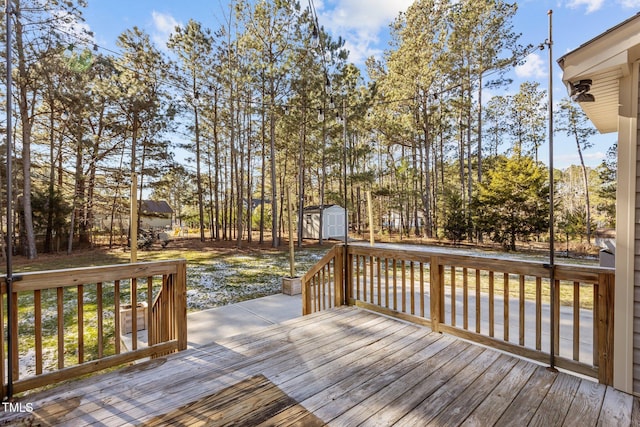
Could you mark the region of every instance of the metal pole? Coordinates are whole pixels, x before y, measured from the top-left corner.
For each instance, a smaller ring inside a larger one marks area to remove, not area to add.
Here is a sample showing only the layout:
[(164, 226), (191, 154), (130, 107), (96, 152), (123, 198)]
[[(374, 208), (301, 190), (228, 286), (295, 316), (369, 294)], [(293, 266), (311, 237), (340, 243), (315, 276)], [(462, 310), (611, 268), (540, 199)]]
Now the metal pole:
[(549, 140), (549, 201), (550, 205), (549, 210), (549, 258), (550, 282), (550, 369), (555, 370), (555, 325), (556, 321), (555, 316), (555, 300), (557, 296), (555, 294), (555, 273), (554, 254), (555, 250), (554, 233), (554, 175), (553, 152), (553, 136), (554, 132), (553, 123), (553, 72), (552, 63), (553, 59), (552, 50), (552, 18), (553, 10), (548, 10), (549, 28), (549, 33), (547, 42), (548, 50), (549, 71), (548, 90), (548, 123), (549, 132), (548, 136)]
[(7, 198), (7, 206), (6, 210), (7, 220), (6, 247), (6, 282), (7, 304), (7, 383), (6, 396), (7, 400), (11, 400), (13, 396), (13, 359), (11, 355), (14, 339), (12, 332), (13, 328), (12, 322), (13, 316), (12, 291), (13, 273), (12, 265), (13, 239), (12, 184), (12, 98), (12, 63), (11, 14), (13, 13), (11, 0), (5, 0), (6, 31), (6, 83), (7, 87), (6, 106), (6, 132), (7, 156), (6, 160)]

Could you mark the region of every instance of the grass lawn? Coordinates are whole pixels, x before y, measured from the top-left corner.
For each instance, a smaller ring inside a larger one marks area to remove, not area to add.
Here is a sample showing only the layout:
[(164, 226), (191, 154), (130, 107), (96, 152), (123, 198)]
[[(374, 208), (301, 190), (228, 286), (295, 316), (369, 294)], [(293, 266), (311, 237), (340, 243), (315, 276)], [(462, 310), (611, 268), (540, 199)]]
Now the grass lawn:
[[(171, 241), (167, 248), (161, 248), (159, 244), (153, 246), (151, 250), (138, 250), (137, 257), (139, 262), (175, 259), (185, 259), (187, 263), (187, 302), (189, 311), (200, 310), (281, 292), (281, 277), (289, 275), (289, 254), (287, 245), (283, 244), (280, 248), (271, 248), (267, 245), (247, 244), (240, 248), (236, 247), (235, 242), (201, 242), (197, 239), (181, 239)], [(51, 254), (40, 254), (36, 260), (28, 260), (19, 256), (14, 257), (14, 274), (25, 272), (128, 263), (130, 259), (130, 252), (120, 247), (116, 249), (101, 248), (78, 250), (69, 255), (65, 253)], [(331, 248), (334, 244), (326, 244), (322, 246), (306, 246), (296, 250), (295, 254), (297, 275), (301, 275), (307, 270)], [(4, 264), (1, 271), (5, 271)]]

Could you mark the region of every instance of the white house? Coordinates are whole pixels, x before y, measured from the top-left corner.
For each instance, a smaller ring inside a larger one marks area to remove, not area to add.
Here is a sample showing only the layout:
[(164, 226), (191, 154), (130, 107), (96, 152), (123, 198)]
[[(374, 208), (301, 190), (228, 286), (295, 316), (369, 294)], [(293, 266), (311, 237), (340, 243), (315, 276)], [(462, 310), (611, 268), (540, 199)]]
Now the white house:
[(638, 165), (640, 144), (638, 118), (639, 111), (640, 27), (639, 13), (561, 57), (558, 62), (563, 71), (563, 79), (571, 96), (580, 106), (601, 133), (618, 132), (618, 155), (616, 224), (614, 346), (614, 387), (625, 392), (640, 395), (640, 165)]
[(345, 208), (335, 205), (325, 205), (322, 210), (320, 206), (310, 206), (303, 209), (303, 238), (310, 239), (319, 239), (320, 235), (320, 220), (322, 211), (322, 239), (344, 239), (345, 233)]

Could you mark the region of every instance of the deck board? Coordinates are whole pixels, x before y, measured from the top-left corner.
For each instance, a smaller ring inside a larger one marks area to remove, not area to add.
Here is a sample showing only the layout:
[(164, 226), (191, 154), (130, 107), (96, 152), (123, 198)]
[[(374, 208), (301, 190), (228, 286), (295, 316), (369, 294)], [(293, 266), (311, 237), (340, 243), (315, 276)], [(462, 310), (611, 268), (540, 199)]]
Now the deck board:
[(568, 412), (565, 418), (565, 426), (570, 427), (579, 427), (582, 425), (596, 425), (606, 389), (598, 386), (598, 384), (592, 381), (581, 380), (580, 385), (572, 402)]
[[(196, 399), (202, 396), (202, 390), (210, 389), (217, 390), (234, 384), (238, 379), (238, 375), (249, 376), (261, 373), (268, 376), (275, 376), (280, 373), (295, 368), (304, 369), (312, 363), (321, 363), (315, 359), (327, 361), (375, 341), (380, 333), (389, 335), (407, 325), (400, 324), (388, 325), (379, 316), (369, 315), (351, 321), (352, 327), (348, 328), (332, 324), (325, 328), (325, 333), (316, 332), (317, 339), (308, 338), (292, 343), (289, 347), (279, 346), (277, 351), (269, 353), (260, 353), (250, 360), (243, 357), (239, 364), (219, 367), (214, 366), (194, 372), (188, 368), (180, 372), (178, 379), (162, 387), (149, 389), (145, 387), (125, 388), (119, 398), (123, 408), (122, 412), (142, 419), (148, 411), (158, 411), (165, 407), (168, 394), (180, 401)], [(102, 420), (103, 413), (109, 414), (109, 418), (105, 418), (106, 423), (117, 423), (120, 413), (113, 414), (108, 411), (97, 411), (96, 418)], [(354, 331), (360, 328), (371, 333), (355, 339)], [(352, 341), (347, 344), (344, 342), (348, 331)]]
[(33, 404), (34, 412), (30, 414), (0, 413), (0, 424), (69, 425), (249, 425), (277, 426), (424, 425), (470, 426), (507, 425), (631, 425), (639, 422), (639, 399), (604, 386), (563, 373), (552, 372), (541, 366), (449, 336), (435, 333), (426, 328), (356, 308), (341, 307), (268, 327), (261, 331), (229, 338), (197, 348), (70, 383), (20, 398), (19, 402)]
[(562, 426), (568, 411), (571, 403), (574, 398), (580, 382), (579, 378), (568, 375), (559, 375), (556, 379), (543, 400), (531, 421), (530, 425), (539, 427), (548, 426)]
[(528, 381), (536, 369), (536, 365), (523, 360), (519, 360), (497, 386), (489, 393), (485, 396), (483, 400), (464, 421), (461, 425), (465, 427), (481, 427), (495, 424), (502, 414), (511, 404), (515, 397)]
[(478, 406), (485, 400), (487, 395), (497, 386), (514, 367), (519, 362), (515, 358), (504, 355), (502, 355), (481, 375), (452, 401), (448, 405), (445, 409), (439, 412), (432, 422), (435, 425), (444, 425), (451, 424), (458, 425), (463, 423), (475, 409)]
[(537, 410), (538, 407), (548, 392), (558, 373), (549, 371), (542, 367), (538, 366), (532, 375), (500, 418), (495, 425), (499, 426), (528, 425)]
[[(601, 410), (598, 425), (605, 426), (617, 426), (632, 425), (636, 426), (640, 424), (632, 423), (631, 417), (633, 405), (633, 399), (628, 399), (629, 396), (619, 391), (612, 388), (607, 388)], [(639, 422), (640, 420), (635, 420)]]

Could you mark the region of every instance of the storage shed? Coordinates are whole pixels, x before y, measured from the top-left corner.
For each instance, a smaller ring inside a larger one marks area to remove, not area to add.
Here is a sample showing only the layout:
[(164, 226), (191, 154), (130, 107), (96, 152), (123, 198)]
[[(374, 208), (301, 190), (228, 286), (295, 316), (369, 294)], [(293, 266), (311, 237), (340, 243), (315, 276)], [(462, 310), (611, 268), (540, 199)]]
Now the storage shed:
[(166, 228), (172, 226), (172, 220), (173, 210), (166, 201), (142, 200), (140, 205), (140, 209), (139, 213), (140, 217), (141, 228), (154, 229)]
[(303, 238), (308, 239), (319, 239), (320, 235), (320, 220), (322, 212), (322, 239), (344, 239), (345, 231), (345, 208), (338, 205), (325, 205), (321, 210), (321, 206), (310, 206), (303, 209)]

